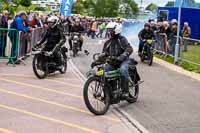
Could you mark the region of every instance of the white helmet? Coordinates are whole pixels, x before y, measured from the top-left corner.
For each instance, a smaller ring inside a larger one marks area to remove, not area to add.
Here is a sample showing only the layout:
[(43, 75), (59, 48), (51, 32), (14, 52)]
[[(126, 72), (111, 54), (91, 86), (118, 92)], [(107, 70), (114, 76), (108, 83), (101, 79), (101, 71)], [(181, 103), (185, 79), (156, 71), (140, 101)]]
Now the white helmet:
[(48, 18), (47, 21), (49, 23), (53, 23), (49, 26), (52, 28), (53, 28), (58, 24), (59, 18), (56, 16), (52, 16)]
[(115, 33), (115, 35), (120, 34), (122, 31), (122, 25), (118, 23), (114, 22), (111, 22), (107, 24), (106, 28), (109, 29), (113, 29)]

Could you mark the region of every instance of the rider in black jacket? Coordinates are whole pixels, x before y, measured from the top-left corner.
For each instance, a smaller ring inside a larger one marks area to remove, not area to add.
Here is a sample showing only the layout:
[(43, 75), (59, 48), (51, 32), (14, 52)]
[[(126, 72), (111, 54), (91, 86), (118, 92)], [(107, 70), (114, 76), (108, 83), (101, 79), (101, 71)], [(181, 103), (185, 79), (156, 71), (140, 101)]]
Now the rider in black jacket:
[(71, 36), (69, 39), (69, 44), (70, 50), (72, 50), (72, 46), (73, 32), (77, 32), (80, 33), (80, 50), (82, 50), (83, 40), (83, 36), (82, 38), (81, 33), (85, 31), (85, 30), (81, 24), (79, 19), (77, 19), (76, 18), (75, 23), (71, 28), (71, 31), (70, 31), (72, 35)]
[(56, 59), (56, 64), (57, 62), (58, 66), (62, 64), (61, 58), (61, 54), (60, 49), (64, 44), (66, 41), (66, 39), (62, 31), (61, 26), (60, 27), (58, 20), (59, 22), (59, 18), (55, 16), (50, 16), (52, 17), (49, 17), (47, 21), (48, 23), (48, 27), (45, 33), (44, 34), (42, 39), (38, 42), (36, 46), (40, 46), (41, 44), (45, 43), (45, 46), (43, 50), (45, 51), (52, 52), (53, 50), (53, 54)]
[[(106, 59), (110, 58), (111, 60), (110, 59), (107, 65), (106, 63), (105, 70), (106, 71), (108, 71), (113, 69), (117, 67), (120, 67), (120, 69), (122, 76), (122, 88), (124, 89), (125, 93), (124, 95), (127, 96), (128, 94), (128, 90), (129, 72), (129, 66), (130, 62), (129, 57), (132, 53), (133, 52), (133, 48), (125, 37), (120, 35), (120, 34), (122, 31), (122, 25), (114, 22), (112, 22), (108, 24), (106, 28), (108, 29), (111, 35), (111, 38), (107, 41), (105, 42), (102, 54), (101, 55), (97, 61), (92, 63), (91, 66), (92, 67), (93, 67), (99, 64), (105, 63)], [(116, 58), (119, 63), (116, 67), (115, 60)], [(114, 60), (111, 58), (114, 57)]]
[(155, 37), (154, 33), (151, 29), (151, 27), (149, 23), (147, 23), (144, 25), (144, 29), (141, 30), (138, 35), (140, 43), (139, 42), (139, 47), (138, 54), (141, 55), (143, 48), (144, 45), (146, 40), (149, 39), (153, 39)]

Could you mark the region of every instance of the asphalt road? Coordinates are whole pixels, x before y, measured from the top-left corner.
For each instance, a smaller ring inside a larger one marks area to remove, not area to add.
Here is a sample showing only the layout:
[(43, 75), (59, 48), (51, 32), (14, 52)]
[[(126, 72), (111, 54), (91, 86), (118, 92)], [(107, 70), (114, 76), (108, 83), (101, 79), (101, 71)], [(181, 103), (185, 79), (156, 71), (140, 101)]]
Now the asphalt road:
[(95, 116), (90, 113), (85, 106), (82, 95), (83, 89), (83, 84), (79, 78), (75, 73), (71, 65), (68, 65), (68, 70), (66, 74), (61, 74), (57, 73), (50, 75), (47, 79), (41, 80), (37, 79), (33, 73), (31, 64), (32, 58), (30, 58), (25, 61), (26, 65), (25, 66), (21, 65), (14, 67), (5, 65), (6, 62), (3, 60), (0, 61), (0, 133), (119, 133), (123, 132), (130, 133), (135, 133), (135, 129), (130, 128), (123, 119), (123, 117), (114, 113), (110, 111), (104, 116)]
[[(140, 123), (148, 130), (152, 133), (199, 133), (200, 131), (200, 82), (192, 79), (179, 73), (170, 70), (158, 64), (154, 63), (152, 67), (150, 67), (146, 64), (140, 63), (138, 67), (139, 72), (142, 78), (145, 82), (140, 86), (140, 94), (138, 102), (134, 104), (121, 103), (120, 108), (127, 112), (131, 117), (135, 119)], [(93, 40), (86, 37), (85, 39), (84, 48), (90, 52), (90, 56), (87, 56), (82, 53), (80, 53), (78, 57), (72, 59), (74, 63), (78, 68), (84, 76), (88, 70), (92, 61), (92, 56), (94, 53), (101, 52), (102, 48), (102, 40), (98, 39)], [(133, 56), (138, 60), (137, 56), (134, 54)]]

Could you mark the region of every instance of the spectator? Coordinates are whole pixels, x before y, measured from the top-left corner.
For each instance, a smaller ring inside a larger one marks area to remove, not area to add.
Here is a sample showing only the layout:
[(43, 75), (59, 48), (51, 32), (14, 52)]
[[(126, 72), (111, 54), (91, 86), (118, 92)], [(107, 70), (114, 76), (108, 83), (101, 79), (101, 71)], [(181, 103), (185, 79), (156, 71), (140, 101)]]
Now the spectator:
[[(7, 31), (5, 30), (1, 30), (0, 33), (0, 57), (5, 57), (5, 52), (7, 41)], [(4, 11), (3, 12), (3, 13), (0, 19), (0, 28), (6, 28), (7, 30), (8, 26), (8, 20), (9, 14), (7, 10), (6, 10)]]
[(96, 35), (98, 39), (99, 36), (99, 34), (101, 39), (103, 34), (103, 33), (106, 27), (106, 23), (104, 22), (103, 21), (101, 25), (100, 23), (99, 29), (99, 33)]
[(154, 19), (150, 19), (149, 22), (150, 26), (152, 31), (156, 31), (156, 23)]
[(158, 22), (156, 26), (156, 31), (155, 32), (159, 34), (160, 33), (165, 33), (165, 30), (163, 26), (163, 22)]
[(92, 39), (95, 39), (95, 37), (97, 29), (97, 22), (94, 18), (91, 24), (91, 28), (90, 31), (91, 29)]
[[(27, 26), (26, 24), (27, 16), (26, 12), (22, 11), (17, 14), (19, 15), (16, 15), (14, 20), (11, 24), (11, 28), (16, 29), (23, 32), (24, 33), (28, 33), (26, 32), (31, 31), (30, 28), (26, 27)], [(15, 31), (10, 31), (9, 36), (12, 43), (11, 56), (13, 60), (11, 60), (7, 63), (14, 63), (11, 61), (13, 61), (17, 64), (21, 63), (18, 61), (17, 60), (17, 44), (18, 46), (17, 40), (18, 42), (17, 37), (17, 32)], [(24, 50), (24, 46), (22, 46), (22, 50)], [(23, 41), (25, 41), (24, 39)]]
[(187, 47), (189, 42), (188, 38), (190, 38), (191, 34), (191, 29), (188, 22), (185, 22), (184, 25), (182, 32), (182, 33), (183, 38), (184, 50), (182, 51), (187, 52)]
[(177, 36), (176, 38), (177, 34), (177, 30), (178, 26), (177, 22), (172, 22), (171, 27), (171, 32), (169, 36), (169, 44), (172, 46), (170, 46), (172, 49), (172, 53), (174, 56), (175, 51), (175, 47)]
[(39, 22), (39, 21), (37, 17), (37, 14), (34, 14), (32, 19), (30, 21), (30, 26), (33, 28), (37, 28), (39, 25), (40, 27)]
[(164, 46), (165, 53), (169, 53), (168, 52), (170, 49), (169, 43), (168, 42), (171, 31), (169, 23), (166, 21), (163, 22), (164, 34), (163, 33), (164, 37), (164, 43), (165, 41)]

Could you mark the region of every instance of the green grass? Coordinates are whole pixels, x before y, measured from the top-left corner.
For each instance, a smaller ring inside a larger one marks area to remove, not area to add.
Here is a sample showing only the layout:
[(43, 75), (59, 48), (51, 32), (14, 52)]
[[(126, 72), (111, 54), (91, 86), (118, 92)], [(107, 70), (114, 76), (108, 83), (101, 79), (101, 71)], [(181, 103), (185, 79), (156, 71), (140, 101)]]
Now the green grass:
[(186, 60), (200, 64), (200, 45), (188, 45), (188, 51), (186, 52), (182, 52), (181, 50), (181, 58)]
[[(195, 72), (200, 74), (200, 65), (196, 65), (182, 60), (179, 60), (178, 64), (176, 65), (178, 65), (184, 69), (190, 71)], [(174, 62), (174, 58), (170, 56), (166, 56), (156, 53), (155, 56), (156, 57), (158, 58), (166, 61), (173, 64)], [(188, 58), (190, 54), (187, 54)], [(185, 52), (184, 54), (186, 54)]]

